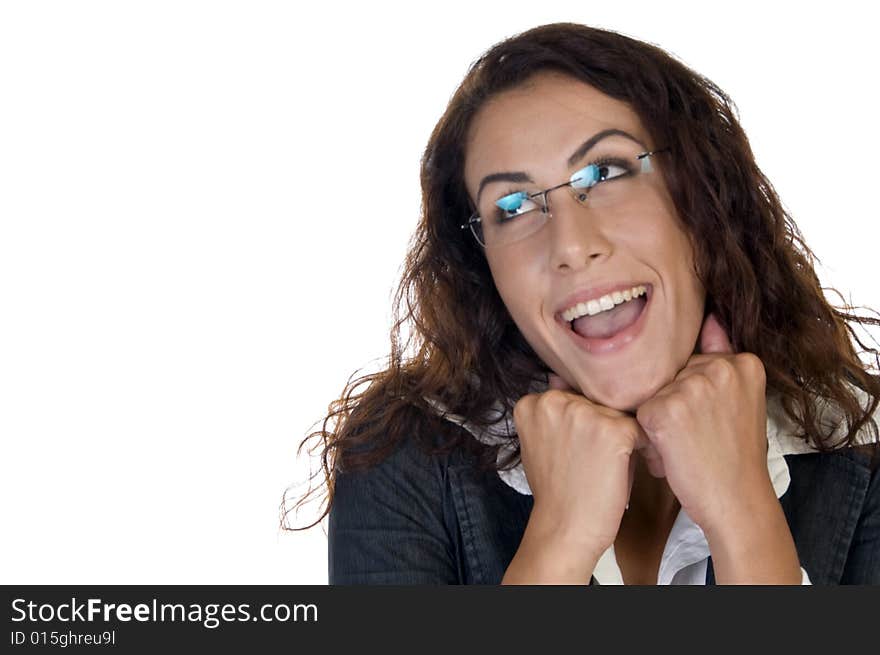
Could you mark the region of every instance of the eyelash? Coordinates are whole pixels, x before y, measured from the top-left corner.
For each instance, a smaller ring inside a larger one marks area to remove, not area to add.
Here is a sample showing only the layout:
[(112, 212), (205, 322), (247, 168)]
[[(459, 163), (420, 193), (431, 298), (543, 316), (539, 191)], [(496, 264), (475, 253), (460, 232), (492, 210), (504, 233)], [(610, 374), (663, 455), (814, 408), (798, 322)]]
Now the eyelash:
[[(588, 165), (593, 165), (600, 167), (610, 165), (619, 166), (627, 172), (627, 175), (632, 173), (632, 170), (629, 164), (623, 159), (613, 156), (602, 156), (595, 160), (588, 162)], [(506, 191), (499, 196), (500, 197), (523, 190), (509, 186)], [(499, 217), (508, 215), (503, 209), (498, 208), (496, 213)]]

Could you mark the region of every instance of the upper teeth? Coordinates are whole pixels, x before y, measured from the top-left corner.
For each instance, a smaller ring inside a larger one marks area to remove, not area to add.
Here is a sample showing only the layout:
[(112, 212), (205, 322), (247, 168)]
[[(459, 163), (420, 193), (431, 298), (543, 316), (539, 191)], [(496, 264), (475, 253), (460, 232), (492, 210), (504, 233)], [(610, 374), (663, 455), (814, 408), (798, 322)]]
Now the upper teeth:
[(562, 317), (565, 321), (569, 322), (586, 315), (593, 315), (611, 309), (616, 305), (640, 296), (646, 293), (646, 285), (640, 285), (632, 288), (621, 291), (615, 291), (602, 297), (585, 302), (580, 303), (566, 310), (562, 313)]

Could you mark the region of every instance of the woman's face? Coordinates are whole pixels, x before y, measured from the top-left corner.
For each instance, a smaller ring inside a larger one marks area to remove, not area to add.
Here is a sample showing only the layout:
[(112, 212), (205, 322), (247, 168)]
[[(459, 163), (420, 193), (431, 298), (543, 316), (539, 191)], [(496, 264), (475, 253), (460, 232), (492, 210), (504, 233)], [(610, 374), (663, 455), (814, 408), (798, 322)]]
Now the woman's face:
[[(517, 242), (486, 248), (486, 255), (497, 290), (523, 336), (549, 367), (593, 402), (630, 413), (672, 380), (693, 353), (703, 319), (705, 292), (694, 271), (692, 248), (659, 171), (669, 154), (660, 152), (650, 158), (653, 170), (609, 189), (631, 189), (627, 196), (610, 207), (579, 204), (569, 188), (559, 188), (548, 194), (551, 217), (535, 232)], [(536, 192), (566, 182), (573, 173), (602, 156), (632, 155), (669, 145), (652, 143), (636, 114), (624, 103), (610, 98), (587, 84), (558, 73), (544, 72), (487, 102), (473, 119), (466, 146), (465, 181), (472, 202), (480, 195), (480, 206), (516, 191)], [(581, 302), (640, 285), (647, 287), (646, 301), (637, 299), (606, 327), (599, 314), (579, 323), (566, 320)], [(619, 134), (601, 138), (573, 164), (567, 161), (590, 138), (608, 129), (623, 130), (640, 143)], [(483, 183), (485, 176), (519, 171), (520, 175)], [(599, 184), (614, 185), (620, 181), (610, 179)]]

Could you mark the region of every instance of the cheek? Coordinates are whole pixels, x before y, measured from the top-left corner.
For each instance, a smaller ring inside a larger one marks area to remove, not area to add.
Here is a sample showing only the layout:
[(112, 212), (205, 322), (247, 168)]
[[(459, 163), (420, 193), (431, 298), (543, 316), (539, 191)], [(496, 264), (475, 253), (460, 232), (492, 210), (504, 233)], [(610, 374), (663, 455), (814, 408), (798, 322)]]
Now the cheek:
[(501, 256), (497, 254), (487, 256), (494, 283), (498, 292), (514, 321), (524, 334), (532, 332), (531, 326), (540, 320), (543, 296), (542, 282), (533, 260), (524, 253), (510, 251)]
[(555, 341), (549, 321), (544, 315), (542, 297), (533, 290), (523, 276), (516, 274), (503, 278), (500, 287), (496, 281), (496, 287), (513, 323), (520, 334), (541, 361), (555, 370), (564, 370), (556, 354)]
[(696, 272), (693, 247), (689, 238), (685, 233), (679, 232), (678, 247), (672, 256), (679, 261), (679, 285), (684, 296), (684, 303), (692, 314), (699, 314), (701, 320), (705, 301), (705, 289)]
[(693, 253), (689, 240), (683, 234), (681, 245), (677, 253), (679, 265), (675, 268), (676, 273), (672, 283), (676, 290), (675, 316), (676, 326), (676, 332), (680, 343), (677, 354), (679, 359), (684, 358), (682, 364), (694, 353), (702, 326), (705, 309), (706, 292), (694, 269)]

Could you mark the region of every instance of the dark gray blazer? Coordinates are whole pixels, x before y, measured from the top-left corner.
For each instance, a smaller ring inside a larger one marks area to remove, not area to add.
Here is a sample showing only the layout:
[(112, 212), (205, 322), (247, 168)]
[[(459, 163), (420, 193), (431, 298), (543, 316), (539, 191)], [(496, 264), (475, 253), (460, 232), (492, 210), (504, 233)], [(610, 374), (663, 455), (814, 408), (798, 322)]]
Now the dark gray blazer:
[[(479, 473), (472, 457), (460, 451), (444, 456), (429, 456), (412, 440), (402, 445), (382, 463), (364, 472), (338, 474), (329, 519), (329, 584), (499, 584), (519, 545), (533, 504), (532, 496), (520, 494), (502, 481), (495, 472)], [(797, 548), (801, 564), (814, 585), (841, 584), (880, 584), (880, 476), (866, 447), (827, 454), (814, 453), (785, 456), (792, 481), (780, 500)], [(715, 584), (710, 557), (707, 569), (707, 584)]]

